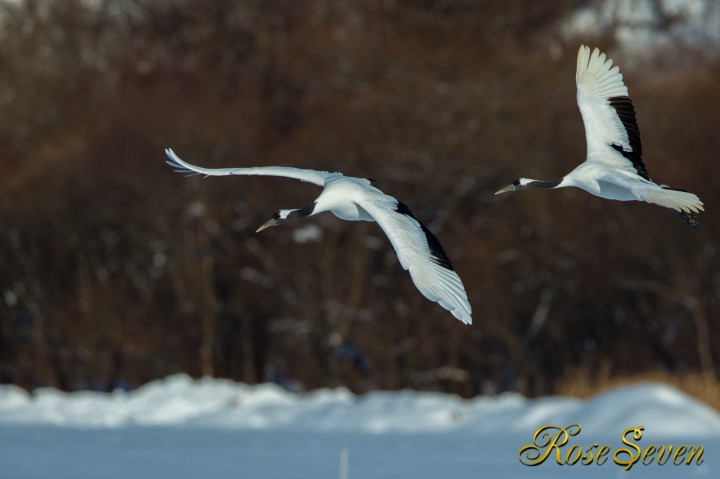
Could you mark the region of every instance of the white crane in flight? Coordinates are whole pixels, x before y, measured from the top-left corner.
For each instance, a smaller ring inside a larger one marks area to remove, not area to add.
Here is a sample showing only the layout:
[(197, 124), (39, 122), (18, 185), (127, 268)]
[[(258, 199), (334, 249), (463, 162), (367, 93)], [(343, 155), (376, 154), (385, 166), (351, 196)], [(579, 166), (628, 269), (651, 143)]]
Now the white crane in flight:
[(167, 163), (179, 172), (212, 176), (239, 175), (252, 175), (286, 177), (312, 183), (325, 188), (319, 197), (311, 204), (299, 209), (279, 210), (274, 213), (271, 219), (260, 227), (257, 232), (284, 223), (288, 220), (310, 216), (329, 211), (341, 219), (351, 221), (376, 221), (389, 239), (403, 268), (408, 270), (415, 285), (426, 298), (439, 304), (464, 323), (471, 324), (471, 309), (464, 286), (436, 236), (417, 220), (405, 204), (375, 188), (368, 179), (348, 177), (338, 173), (275, 166), (239, 168), (202, 168), (183, 161), (170, 149), (166, 149)]
[(530, 188), (549, 188), (576, 187), (603, 198), (622, 201), (643, 201), (674, 209), (690, 227), (697, 228), (698, 224), (696, 214), (704, 210), (703, 204), (695, 194), (652, 182), (641, 159), (642, 151), (640, 137), (633, 105), (618, 66), (612, 67), (613, 62), (596, 48), (592, 53), (589, 47), (582, 45), (578, 52), (576, 76), (577, 92), (577, 101), (585, 127), (587, 146), (587, 159), (561, 179), (545, 181), (519, 177), (510, 185), (496, 192), (498, 194)]

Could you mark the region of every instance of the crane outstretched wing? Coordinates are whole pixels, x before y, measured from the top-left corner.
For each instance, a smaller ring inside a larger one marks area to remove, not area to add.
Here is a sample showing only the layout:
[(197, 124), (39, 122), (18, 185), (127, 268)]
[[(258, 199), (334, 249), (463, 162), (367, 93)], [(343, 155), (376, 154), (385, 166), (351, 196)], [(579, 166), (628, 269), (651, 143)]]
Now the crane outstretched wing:
[(205, 168), (196, 166), (186, 162), (181, 159), (174, 153), (172, 149), (168, 148), (164, 151), (169, 159), (165, 162), (174, 168), (176, 172), (184, 173), (199, 174), (209, 176), (246, 175), (273, 176), (291, 178), (321, 186), (325, 186), (327, 181), (331, 179), (342, 177), (342, 173), (334, 173), (323, 171), (319, 171), (286, 167), (269, 166), (265, 167), (231, 168)]
[(577, 101), (585, 127), (587, 146), (587, 161), (604, 163), (615, 167), (633, 171), (642, 177), (649, 180), (647, 171), (642, 161), (642, 148), (634, 108), (618, 66), (612, 66), (613, 62), (596, 48), (591, 52), (589, 47), (582, 45), (578, 52), (576, 73)]
[(403, 268), (408, 270), (415, 285), (422, 294), (430, 300), (436, 302), (449, 311), (463, 323), (472, 324), (471, 309), (464, 286), (435, 235), (414, 217), (406, 205), (389, 196), (387, 201), (371, 199), (358, 202), (359, 206), (365, 210), (378, 223), (389, 239)]

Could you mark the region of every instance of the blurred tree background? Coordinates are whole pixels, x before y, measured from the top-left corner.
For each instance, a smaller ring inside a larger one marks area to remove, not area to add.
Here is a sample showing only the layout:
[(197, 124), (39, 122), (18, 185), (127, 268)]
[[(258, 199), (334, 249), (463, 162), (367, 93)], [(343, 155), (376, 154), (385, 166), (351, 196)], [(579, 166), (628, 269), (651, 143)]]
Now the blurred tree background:
[[(715, 364), (720, 358), (720, 281), (717, 153), (720, 149), (720, 60), (678, 47), (671, 57), (623, 55), (612, 36), (567, 39), (559, 33), (559, 22), (587, 1), (563, 0), (557, 2), (440, 0), (246, 0), (25, 1), (1, 2), (0, 60), (0, 380), (31, 388), (49, 385), (67, 390), (130, 387), (177, 372), (230, 378), (250, 383), (272, 381), (297, 390), (343, 385), (354, 390), (413, 388), (454, 392), (464, 396), (513, 390), (532, 396), (555, 393), (585, 394), (617, 381), (662, 377), (709, 401), (719, 395)], [(377, 225), (343, 222), (327, 214), (257, 234), (253, 231), (277, 209), (304, 206), (320, 189), (296, 181), (270, 178), (182, 178), (164, 164), (164, 146), (191, 162), (208, 167), (278, 165), (336, 171), (377, 179), (381, 189), (405, 202), (438, 235), (466, 285), (474, 311), (474, 324), (468, 328), (418, 293)], [(554, 178), (565, 174), (584, 158), (584, 132), (575, 101), (575, 57), (580, 42), (603, 48), (621, 66), (637, 109), (646, 165), (653, 179), (698, 193), (708, 208), (695, 232), (669, 210), (645, 204), (604, 201), (578, 190), (532, 191), (497, 198), (492, 193), (519, 176)]]

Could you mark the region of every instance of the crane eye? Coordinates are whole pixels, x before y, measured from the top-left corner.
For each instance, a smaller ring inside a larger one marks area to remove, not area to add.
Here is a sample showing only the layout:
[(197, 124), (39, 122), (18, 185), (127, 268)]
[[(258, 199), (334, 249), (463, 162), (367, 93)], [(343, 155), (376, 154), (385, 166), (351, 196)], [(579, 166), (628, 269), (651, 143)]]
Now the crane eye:
[(272, 218), (275, 219), (280, 219), (280, 210), (277, 210), (273, 213)]
[(513, 181), (513, 185), (518, 186), (520, 185), (520, 180), (521, 179), (517, 178)]

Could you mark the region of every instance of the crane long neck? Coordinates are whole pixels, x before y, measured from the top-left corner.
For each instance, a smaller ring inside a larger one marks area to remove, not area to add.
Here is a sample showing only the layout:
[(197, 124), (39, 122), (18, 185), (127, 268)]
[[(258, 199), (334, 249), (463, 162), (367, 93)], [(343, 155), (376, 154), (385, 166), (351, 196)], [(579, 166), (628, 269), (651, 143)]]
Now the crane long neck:
[(563, 180), (563, 178), (558, 179), (550, 180), (532, 180), (526, 185), (529, 187), (541, 188), (545, 188), (549, 189), (558, 187)]
[(314, 214), (317, 203), (314, 202), (302, 208), (290, 211), (287, 216), (287, 219), (297, 218), (310, 216)]

